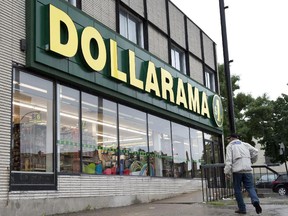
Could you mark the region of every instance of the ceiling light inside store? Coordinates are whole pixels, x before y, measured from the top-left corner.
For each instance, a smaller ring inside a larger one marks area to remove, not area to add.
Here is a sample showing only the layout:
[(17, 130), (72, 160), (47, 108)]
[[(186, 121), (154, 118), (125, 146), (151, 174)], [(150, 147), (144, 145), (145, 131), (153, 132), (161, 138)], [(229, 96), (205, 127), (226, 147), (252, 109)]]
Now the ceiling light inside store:
[(18, 83), (17, 81), (13, 81), (13, 84), (18, 84), (19, 86), (31, 89), (37, 91), (47, 94), (47, 90), (33, 86), (23, 83)]
[(72, 101), (78, 101), (76, 99), (71, 97), (60, 94), (60, 98), (61, 98)]
[(19, 102), (17, 102), (13, 101), (13, 105), (15, 105), (23, 107), (32, 109), (40, 111), (47, 112), (47, 109), (46, 108), (33, 105), (23, 103)]
[[(28, 108), (45, 112), (47, 112), (47, 108), (42, 107), (30, 104), (26, 104), (21, 102), (17, 102), (13, 101), (13, 105), (17, 105), (23, 107)], [(86, 118), (82, 118), (82, 121), (86, 121), (92, 123), (98, 124), (112, 128), (117, 128), (115, 127), (117, 126), (112, 123), (108, 123), (97, 121), (90, 119)], [(119, 127), (119, 130), (121, 130), (138, 134), (142, 135), (146, 135), (146, 132), (141, 131), (124, 127)], [(61, 112), (60, 115), (61, 116), (74, 119), (79, 120), (79, 117), (75, 115)]]

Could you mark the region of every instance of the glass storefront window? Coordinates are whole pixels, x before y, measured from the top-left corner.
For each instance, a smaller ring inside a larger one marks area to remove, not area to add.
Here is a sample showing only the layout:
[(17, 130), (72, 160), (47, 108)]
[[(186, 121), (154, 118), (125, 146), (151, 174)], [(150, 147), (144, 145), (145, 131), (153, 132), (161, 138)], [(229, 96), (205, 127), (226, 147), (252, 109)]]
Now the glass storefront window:
[[(223, 161), (221, 161), (220, 152), (219, 137), (216, 136), (211, 134), (205, 133), (204, 134), (204, 139), (205, 159), (205, 163), (208, 164), (223, 163)], [(210, 170), (209, 172), (205, 174), (208, 181), (208, 185), (211, 186), (217, 185), (222, 182), (222, 183), (225, 182), (224, 168), (222, 167), (220, 168), (219, 166), (219, 169), (215, 170)]]
[(48, 81), (26, 73), (14, 70), (13, 91), (13, 129), (12, 152), (12, 171), (31, 172), (53, 172), (53, 94), (53, 83)]
[(57, 86), (58, 107), (57, 118), (59, 122), (58, 126), (57, 135), (58, 170), (59, 172), (66, 173), (80, 173), (80, 127), (79, 129), (80, 120), (79, 116), (80, 112), (80, 104), (79, 99), (80, 95), (79, 91), (62, 85)]
[(53, 142), (54, 138), (53, 127), (54, 123), (53, 118), (53, 82), (41, 78), (22, 71), (17, 68), (13, 68), (13, 101), (12, 132), (11, 155), (11, 168), (10, 189), (12, 190), (43, 189), (52, 190), (56, 188), (54, 162), (54, 146)]
[(204, 164), (205, 162), (204, 156), (203, 139), (203, 134), (201, 131), (190, 128), (190, 139), (191, 143), (192, 159), (192, 176), (195, 177), (201, 177), (201, 172), (200, 165)]
[(217, 136), (205, 133), (204, 134), (204, 141), (206, 158), (206, 162), (207, 164), (220, 163), (220, 150), (218, 138)]
[(117, 128), (116, 124), (117, 120), (117, 110), (116, 103), (86, 93), (82, 93), (82, 172), (89, 174), (104, 174), (108, 175), (112, 174), (116, 174), (117, 162), (117, 148), (118, 144), (117, 139)]
[(173, 173), (172, 168), (173, 164), (172, 161), (171, 134), (170, 121), (152, 115), (148, 115), (149, 142), (149, 146), (151, 165), (155, 171), (150, 173), (151, 176), (166, 177), (173, 177)]
[(191, 153), (189, 137), (189, 128), (179, 124), (173, 123), (172, 124), (172, 140), (173, 151), (174, 173), (174, 177), (182, 178), (186, 178), (191, 177), (191, 168), (192, 170), (191, 163)]
[(211, 164), (215, 162), (214, 160), (213, 153), (213, 143), (211, 141), (207, 140), (205, 140), (205, 145), (204, 143), (205, 149), (205, 163), (207, 164)]
[[(104, 175), (129, 175), (186, 178), (201, 177), (200, 164), (222, 163), (223, 156), (221, 140), (218, 136), (202, 132), (170, 121), (105, 99), (101, 97), (86, 93), (33, 75), (15, 68), (13, 72), (13, 111), (12, 126), (11, 163), (10, 190), (42, 189), (55, 190), (57, 171), (63, 174), (78, 174), (82, 173)], [(57, 148), (57, 158), (54, 152)]]
[(148, 175), (148, 153), (146, 121), (146, 113), (127, 107), (128, 106), (119, 105), (119, 120), (120, 154), (120, 160), (119, 175)]
[[(12, 158), (11, 168), (13, 172), (54, 173), (54, 158), (57, 158), (57, 171), (61, 173), (78, 173), (113, 175), (117, 174), (124, 175), (144, 175), (163, 177), (177, 177), (181, 178), (200, 177), (200, 164), (221, 163), (221, 145), (217, 136), (202, 132), (138, 110), (119, 104), (91, 94), (85, 93), (63, 85), (55, 85), (49, 81), (15, 69), (13, 84), (13, 125)], [(54, 136), (57, 140), (57, 150), (58, 156), (54, 157)], [(53, 133), (54, 122), (58, 122), (56, 137)], [(14, 176), (11, 181), (22, 178), (21, 176)], [(53, 100), (55, 86), (57, 99)], [(53, 182), (53, 175), (47, 181)], [(54, 114), (54, 105), (57, 112)]]

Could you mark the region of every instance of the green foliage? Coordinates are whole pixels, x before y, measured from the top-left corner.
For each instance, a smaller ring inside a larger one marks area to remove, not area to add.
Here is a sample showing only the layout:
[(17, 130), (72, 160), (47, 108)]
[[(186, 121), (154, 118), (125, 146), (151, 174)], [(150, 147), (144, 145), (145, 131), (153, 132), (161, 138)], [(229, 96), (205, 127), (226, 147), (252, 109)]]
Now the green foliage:
[[(224, 116), (223, 129), (224, 133), (224, 137), (226, 137), (230, 132), (229, 118), (228, 107), (228, 98), (226, 81), (225, 77), (224, 66), (223, 64), (219, 65), (218, 66), (219, 77), (220, 83), (220, 90), (223, 107)], [(238, 84), (237, 83), (240, 79), (240, 77), (238, 76), (232, 76), (231, 79), (232, 88), (233, 92), (236, 90), (238, 90), (240, 88)]]
[[(273, 110), (270, 115), (271, 117), (270, 122), (265, 124), (263, 128), (264, 130), (264, 134), (261, 139), (260, 142), (264, 148), (266, 152), (266, 156), (268, 156), (272, 158), (272, 162), (277, 162), (284, 163), (288, 158), (288, 126), (287, 128), (288, 122), (288, 95), (282, 94), (283, 95), (279, 97), (274, 101), (270, 101), (273, 105)], [(285, 155), (280, 155), (279, 152), (279, 146), (280, 142), (284, 144), (286, 150)]]
[[(278, 97), (276, 101), (270, 100), (265, 93), (260, 97), (254, 98), (249, 94), (241, 93), (241, 92), (235, 95), (235, 91), (240, 89), (237, 83), (241, 77), (233, 75), (231, 78), (234, 106), (235, 126), (238, 134), (240, 134), (242, 140), (251, 144), (254, 145), (253, 138), (258, 140), (262, 147), (265, 151), (265, 155), (270, 157), (272, 162), (277, 162), (284, 163), (288, 158), (288, 95), (283, 94)], [(228, 103), (227, 99), (228, 97), (225, 76), (224, 69), (224, 65), (218, 65), (220, 88), (224, 113), (224, 123), (223, 125), (225, 138), (230, 133), (228, 109)], [(279, 155), (279, 143), (283, 143), (286, 148), (286, 155)]]

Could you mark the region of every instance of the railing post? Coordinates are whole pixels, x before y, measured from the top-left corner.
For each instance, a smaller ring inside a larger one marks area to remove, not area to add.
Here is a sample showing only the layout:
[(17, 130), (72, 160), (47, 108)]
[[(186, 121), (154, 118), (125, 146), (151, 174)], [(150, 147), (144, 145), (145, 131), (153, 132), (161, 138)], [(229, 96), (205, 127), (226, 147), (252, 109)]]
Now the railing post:
[(201, 165), (201, 172), (202, 190), (203, 202), (205, 202), (205, 190), (206, 192), (206, 202), (210, 201), (219, 200), (225, 197), (226, 198), (230, 196), (233, 196), (235, 194), (231, 190), (231, 184), (230, 180), (225, 179), (224, 170), (225, 165), (226, 164), (223, 163), (219, 164), (211, 164)]
[(203, 173), (203, 169), (202, 165), (200, 165), (201, 173), (201, 177), (202, 191), (202, 201), (205, 202), (204, 195), (204, 185), (203, 181), (204, 183)]

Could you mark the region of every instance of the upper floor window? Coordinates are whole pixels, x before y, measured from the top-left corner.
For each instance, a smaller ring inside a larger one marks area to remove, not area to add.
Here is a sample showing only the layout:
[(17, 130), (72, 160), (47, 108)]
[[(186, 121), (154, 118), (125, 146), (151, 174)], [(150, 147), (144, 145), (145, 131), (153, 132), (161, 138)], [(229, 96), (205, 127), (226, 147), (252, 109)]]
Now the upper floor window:
[(137, 44), (142, 47), (144, 47), (143, 30), (143, 24), (141, 20), (136, 18), (136, 17), (123, 10), (120, 10), (120, 34), (128, 39), (133, 42)]
[(65, 0), (74, 6), (80, 9), (81, 9), (81, 0)]
[(185, 57), (185, 52), (178, 48), (174, 46), (172, 46), (171, 51), (171, 65), (177, 69), (178, 70), (185, 74), (186, 74)]
[(205, 73), (205, 86), (211, 90), (214, 91), (216, 91), (215, 78), (215, 74), (213, 72), (206, 70)]

